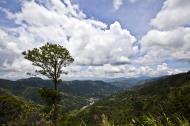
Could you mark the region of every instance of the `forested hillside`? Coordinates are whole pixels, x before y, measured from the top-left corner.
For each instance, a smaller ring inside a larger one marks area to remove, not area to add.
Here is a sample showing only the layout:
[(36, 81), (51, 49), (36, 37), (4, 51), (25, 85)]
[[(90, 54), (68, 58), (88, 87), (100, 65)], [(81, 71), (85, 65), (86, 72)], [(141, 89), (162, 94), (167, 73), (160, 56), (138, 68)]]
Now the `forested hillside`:
[[(190, 116), (190, 72), (174, 75), (161, 77), (147, 81), (143, 85), (139, 85), (121, 92), (115, 93), (120, 89), (100, 81), (78, 81), (64, 82), (59, 87), (61, 91), (61, 101), (59, 105), (60, 111), (59, 110), (58, 126), (79, 126), (83, 125), (90, 126), (107, 126), (112, 124), (116, 125), (124, 125), (129, 124), (137, 126), (140, 125), (150, 126), (154, 124), (156, 126), (172, 124), (176, 126), (189, 126)], [(49, 113), (47, 113), (47, 108), (40, 96), (38, 91), (40, 87), (46, 86), (47, 87), (51, 87), (52, 82), (36, 78), (32, 78), (15, 81), (1, 80), (0, 97), (0, 120), (1, 124), (5, 123), (10, 125), (14, 124), (17, 126), (28, 125), (32, 123), (39, 125), (51, 125), (51, 122), (49, 118)], [(91, 105), (88, 105), (88, 98), (100, 98), (100, 100)], [(159, 125), (155, 124), (159, 122)]]
[[(109, 84), (102, 81), (79, 81), (75, 80), (77, 81), (65, 81), (59, 84), (59, 89), (61, 92), (62, 99), (60, 104), (62, 105), (62, 108), (64, 112), (68, 112), (74, 109), (79, 109), (89, 104), (89, 100), (90, 98), (94, 98), (99, 99), (110, 95), (120, 90), (120, 88), (114, 86)], [(53, 83), (49, 80), (44, 80), (40, 78), (30, 78), (26, 79), (23, 79), (15, 81), (6, 80), (2, 79), (0, 81), (0, 88), (15, 95), (23, 98), (26, 100), (30, 100), (35, 103), (40, 104), (44, 104), (44, 102), (39, 93), (39, 89), (44, 87), (49, 88), (53, 87)]]
[(143, 85), (135, 87), (122, 93), (119, 93), (103, 99), (74, 116), (69, 118), (66, 125), (76, 125), (81, 119), (88, 125), (97, 125), (101, 123), (101, 119), (102, 113), (108, 117), (109, 121), (113, 122), (118, 125), (123, 125), (127, 123), (131, 123), (132, 120), (139, 120), (145, 115), (151, 115), (157, 119), (163, 121), (165, 117), (163, 116), (167, 114), (167, 117), (174, 118), (175, 116), (180, 117), (184, 117), (190, 121), (190, 72), (170, 76), (166, 76), (150, 81)]

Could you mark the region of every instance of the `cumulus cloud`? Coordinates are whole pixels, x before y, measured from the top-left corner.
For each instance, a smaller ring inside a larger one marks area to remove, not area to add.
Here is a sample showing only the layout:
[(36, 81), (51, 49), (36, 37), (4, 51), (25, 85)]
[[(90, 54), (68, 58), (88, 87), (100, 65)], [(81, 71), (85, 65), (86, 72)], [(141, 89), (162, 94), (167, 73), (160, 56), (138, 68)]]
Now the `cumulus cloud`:
[(20, 49), (19, 44), (17, 44), (18, 41), (17, 40), (14, 36), (10, 37), (10, 35), (5, 31), (1, 29), (0, 30), (0, 58), (1, 56), (0, 61), (0, 67), (2, 63), (3, 64), (5, 61), (6, 59), (6, 62), (11, 63), (13, 63), (14, 60), (19, 57)]
[[(57, 43), (63, 45), (68, 48), (71, 53), (75, 59), (75, 63), (74, 66), (92, 66), (101, 66), (105, 67), (131, 63), (130, 58), (134, 56), (138, 52), (138, 48), (133, 44), (136, 42), (136, 38), (130, 34), (128, 30), (122, 28), (119, 22), (115, 22), (109, 26), (102, 22), (91, 19), (86, 18), (86, 15), (81, 11), (77, 5), (73, 4), (68, 0), (65, 0), (64, 2), (57, 0), (52, 0), (44, 5), (40, 5), (33, 1), (23, 1), (21, 5), (21, 11), (13, 13), (5, 9), (2, 10), (7, 14), (7, 18), (14, 21), (19, 27), (2, 29), (1, 30), (2, 33), (0, 37), (2, 42), (0, 46), (3, 50), (2, 52), (9, 52), (11, 56), (13, 54), (18, 55), (10, 58), (12, 61), (11, 63), (7, 62), (8, 55), (2, 59), (1, 63), (5, 63), (10, 65), (4, 65), (4, 70), (5, 67), (13, 69), (14, 66), (17, 70), (19, 64), (14, 65), (15, 59), (20, 58), (20, 60), (25, 60), (21, 56), (21, 52), (27, 49), (30, 49), (34, 47), (38, 47), (42, 45), (46, 42), (50, 42)], [(20, 64), (21, 67), (24, 64)], [(105, 73), (109, 73), (108, 71)], [(107, 66), (104, 65), (107, 64)], [(116, 70), (116, 68), (113, 69)]]
[(161, 63), (155, 66), (141, 65), (142, 66), (135, 66), (131, 64), (130, 64), (115, 66), (108, 64), (106, 64), (102, 66), (89, 66), (85, 68), (80, 66), (75, 66), (71, 68), (73, 72), (70, 73), (70, 77), (74, 77), (93, 78), (106, 78), (121, 77), (125, 76), (126, 77), (133, 77), (146, 76), (155, 77), (165, 75), (170, 75), (179, 73), (184, 71), (181, 70), (169, 67), (167, 63)]
[[(130, 61), (129, 57), (133, 55), (138, 51), (133, 45), (136, 39), (125, 29), (122, 29), (119, 23), (115, 22), (114, 24), (110, 25), (109, 29), (103, 30), (97, 30), (90, 26), (83, 26), (83, 24), (79, 24), (77, 25), (78, 29), (78, 31), (81, 31), (80, 35), (77, 33), (73, 33), (72, 37), (70, 39), (68, 44), (67, 45), (71, 52), (75, 57), (76, 61), (77, 64), (84, 65), (93, 65), (114, 64), (114, 65), (121, 64), (125, 64), (130, 62)], [(79, 30), (81, 29), (85, 30), (84, 31)]]
[[(75, 64), (84, 65), (101, 65), (110, 63), (113, 64), (123, 64), (131, 62), (128, 57), (133, 55), (136, 51), (132, 44), (136, 41), (135, 37), (131, 35), (127, 29), (122, 29), (119, 22), (112, 23), (108, 29), (107, 25), (102, 22), (90, 19), (86, 19), (80, 11), (79, 16), (75, 16), (78, 11), (78, 8), (75, 8), (75, 12), (69, 9), (64, 14), (64, 10), (67, 10), (70, 6), (66, 7), (63, 3), (52, 0), (50, 4), (52, 6), (48, 8), (41, 6), (34, 2), (29, 2), (23, 3), (22, 11), (14, 14), (9, 13), (9, 17), (15, 20), (15, 22), (23, 27), (26, 27), (25, 30), (28, 31), (28, 34), (32, 34), (36, 40), (47, 41), (55, 41), (65, 45), (70, 51), (76, 60)], [(35, 14), (34, 12), (40, 12)], [(66, 39), (69, 37), (69, 40)]]
[[(173, 23), (174, 25), (165, 24), (157, 18), (164, 10), (173, 11), (167, 8), (175, 5), (168, 5), (172, 3), (177, 6), (177, 4), (167, 0), (161, 10), (156, 17), (151, 21), (155, 28), (151, 30), (137, 42), (136, 38), (126, 29), (121, 27), (120, 23), (116, 20), (113, 24), (108, 25), (103, 22), (88, 18), (79, 8), (78, 5), (74, 4), (69, 0), (51, 0), (42, 5), (33, 1), (23, 1), (21, 5), (21, 10), (14, 13), (2, 8), (0, 9), (6, 14), (8, 18), (14, 22), (17, 26), (12, 28), (0, 28), (0, 71), (3, 72), (4, 77), (13, 77), (17, 73), (17, 77), (25, 76), (23, 74), (34, 70), (33, 66), (21, 56), (21, 52), (25, 50), (40, 46), (47, 42), (57, 43), (65, 46), (71, 53), (75, 59), (75, 63), (70, 67), (66, 68), (70, 77), (113, 77), (126, 76), (131, 77), (144, 75), (149, 76), (157, 76), (165, 74), (172, 74), (180, 72), (180, 70), (171, 68), (166, 62), (168, 60), (190, 61), (190, 45), (188, 41), (190, 38), (190, 28), (184, 26), (178, 27), (181, 25), (186, 25), (188, 24), (180, 21), (174, 21), (180, 23)], [(116, 11), (123, 4), (123, 0), (113, 0)], [(138, 43), (141, 47), (139, 51)], [(186, 22), (189, 18), (185, 18)], [(180, 11), (181, 7), (180, 8), (176, 10)], [(158, 29), (163, 28), (162, 31)], [(134, 0), (130, 2), (135, 2)]]
[(151, 24), (155, 27), (151, 30), (145, 35), (144, 35), (140, 41), (142, 48), (140, 53), (144, 55), (143, 56), (138, 58), (135, 62), (142, 64), (156, 64), (161, 63), (167, 61), (180, 61), (185, 62), (183, 61), (189, 62), (190, 60), (190, 42), (189, 44), (190, 28), (187, 26), (190, 25), (190, 10), (189, 12), (190, 5), (190, 1), (188, 0), (166, 0), (162, 8), (155, 18), (151, 20)]
[[(149, 31), (141, 40), (142, 46), (142, 52), (145, 53), (144, 60), (144, 61), (152, 63), (151, 61), (157, 63), (159, 59), (159, 61), (162, 62), (165, 60), (185, 60), (185, 59), (189, 61), (190, 59), (190, 45), (189, 40), (190, 32), (190, 28), (186, 27), (188, 28), (178, 28), (167, 31), (153, 30)], [(142, 59), (141, 61), (143, 63), (144, 63)]]
[(158, 13), (154, 19), (152, 19), (151, 24), (152, 25), (157, 28), (162, 29), (169, 29), (177, 27), (175, 26), (180, 26), (189, 25), (190, 23), (190, 10), (189, 12), (190, 5), (190, 1), (188, 0), (166, 0), (162, 8)]
[(182, 72), (184, 72), (176, 68), (172, 68), (168, 66), (168, 64), (163, 62), (163, 63), (158, 64), (154, 66), (147, 65), (141, 66), (136, 68), (136, 73), (137, 75), (141, 75), (153, 77), (161, 76), (166, 75), (171, 75), (176, 74)]

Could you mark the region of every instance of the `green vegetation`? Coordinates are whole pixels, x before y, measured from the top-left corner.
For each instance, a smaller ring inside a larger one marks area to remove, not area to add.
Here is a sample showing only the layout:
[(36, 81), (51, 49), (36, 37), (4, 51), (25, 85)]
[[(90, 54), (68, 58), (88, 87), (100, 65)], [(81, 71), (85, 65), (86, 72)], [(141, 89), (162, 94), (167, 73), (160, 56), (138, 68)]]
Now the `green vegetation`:
[[(175, 75), (162, 77), (154, 79), (148, 81), (143, 85), (141, 85), (131, 88), (126, 91), (122, 92), (106, 97), (101, 97), (101, 99), (94, 104), (81, 109), (83, 105), (84, 106), (88, 104), (85, 98), (101, 94), (101, 89), (107, 90), (111, 88), (105, 88), (108, 84), (103, 85), (95, 91), (90, 88), (98, 87), (102, 84), (92, 82), (91, 87), (87, 86), (91, 81), (83, 81), (87, 83), (86, 84), (80, 84), (85, 88), (81, 88), (77, 93), (72, 93), (76, 88), (80, 87), (79, 82), (82, 83), (81, 81), (67, 82), (71, 84), (64, 84), (62, 85), (72, 86), (69, 88), (60, 88), (62, 93), (60, 93), (61, 100), (58, 106), (61, 110), (58, 114), (57, 126), (190, 126), (190, 80), (190, 72)], [(48, 87), (48, 81), (29, 78), (25, 80), (13, 81), (21, 84), (20, 88), (15, 86), (8, 83), (7, 82), (8, 86), (3, 85), (2, 86), (0, 82), (0, 104), (1, 108), (0, 113), (0, 118), (1, 124), (20, 126), (27, 126), (31, 125), (42, 126), (51, 126), (51, 115), (52, 109), (47, 107), (43, 105), (44, 100), (37, 102), (28, 101), (27, 98), (30, 99), (30, 92), (36, 92), (36, 89), (39, 89), (39, 85), (36, 84), (41, 81), (43, 86), (44, 81), (45, 81)], [(24, 90), (24, 88), (28, 90), (23, 92), (23, 93), (29, 91), (25, 98), (20, 92), (19, 97), (12, 93)], [(69, 89), (64, 92), (62, 89)], [(76, 107), (75, 104), (82, 104), (80, 105)], [(77, 83), (77, 86), (71, 83)], [(91, 90), (91, 93), (85, 90)], [(84, 104), (79, 101), (83, 101), (84, 99)], [(32, 79), (34, 84), (31, 84)], [(68, 110), (63, 109), (68, 107)], [(29, 84), (23, 84), (27, 82)], [(87, 88), (83, 85), (86, 85), (88, 88)], [(117, 87), (112, 89), (118, 89)], [(45, 102), (51, 101), (51, 99)], [(22, 85), (27, 85), (26, 87)], [(82, 94), (82, 89), (84, 91)], [(50, 94), (52, 94), (51, 90)], [(81, 94), (77, 96), (77, 94)], [(42, 102), (40, 106), (40, 102)]]
[[(61, 95), (61, 99), (60, 103), (62, 112), (66, 114), (67, 113), (75, 109), (79, 109), (88, 104), (89, 104), (88, 99), (92, 97), (94, 97), (100, 99), (104, 97), (108, 96), (120, 90), (120, 89), (114, 86), (108, 84), (102, 81), (62, 81), (58, 86)], [(45, 105), (44, 98), (43, 100), (39, 93), (39, 89), (44, 88), (50, 88), (54, 85), (53, 84), (50, 80), (43, 80), (39, 78), (27, 78), (29, 79), (25, 79), (14, 81), (0, 79), (0, 88), (12, 94), (33, 102), (39, 104)]]
[(40, 74), (45, 76), (49, 78), (54, 83), (54, 87), (52, 91), (50, 93), (50, 89), (47, 90), (43, 89), (40, 92), (40, 93), (47, 103), (47, 98), (48, 100), (48, 105), (50, 105), (49, 102), (51, 98), (51, 105), (53, 110), (51, 118), (54, 125), (56, 125), (57, 121), (58, 109), (57, 105), (60, 100), (59, 93), (57, 86), (60, 82), (61, 81), (60, 78), (61, 74), (67, 74), (62, 68), (67, 66), (71, 64), (74, 60), (67, 49), (57, 44), (52, 44), (48, 43), (43, 46), (39, 48), (34, 48), (34, 49), (23, 52), (24, 58), (32, 62), (32, 65), (36, 66), (41, 69), (37, 69), (36, 72), (40, 73)]
[(42, 110), (43, 106), (35, 104), (31, 102), (29, 102), (19, 97), (14, 96), (9, 93), (7, 93), (7, 91), (1, 89), (0, 92), (1, 96), (0, 97), (0, 124), (5, 124), (9, 126), (13, 126), (11, 125), (18, 126), (31, 125), (39, 123), (42, 120), (46, 118), (42, 112)]
[[(163, 117), (164, 116), (163, 120), (161, 120), (152, 116), (153, 115), (146, 115), (137, 120), (136, 119), (132, 119), (131, 121), (132, 122), (127, 124), (121, 125), (118, 126), (190, 126), (190, 123), (188, 122), (189, 121), (183, 118), (176, 117), (172, 119), (168, 118), (164, 113)], [(101, 121), (100, 126), (117, 126), (119, 125), (114, 125), (114, 123), (109, 121), (105, 115), (102, 115), (102, 123)]]
[(163, 121), (165, 117), (164, 114), (173, 121), (172, 119), (176, 116), (180, 118), (186, 118), (189, 122), (190, 118), (190, 73), (184, 73), (171, 76), (167, 76), (150, 81), (143, 85), (135, 87), (129, 90), (122, 93), (119, 93), (103, 99), (98, 102), (75, 115), (70, 117), (65, 125), (69, 126), (71, 125), (75, 125), (82, 120), (88, 125), (96, 125), (101, 123), (101, 115), (104, 114), (106, 115), (108, 119), (116, 125), (124, 125), (129, 123), (133, 119), (139, 119), (146, 115), (151, 115), (155, 118)]

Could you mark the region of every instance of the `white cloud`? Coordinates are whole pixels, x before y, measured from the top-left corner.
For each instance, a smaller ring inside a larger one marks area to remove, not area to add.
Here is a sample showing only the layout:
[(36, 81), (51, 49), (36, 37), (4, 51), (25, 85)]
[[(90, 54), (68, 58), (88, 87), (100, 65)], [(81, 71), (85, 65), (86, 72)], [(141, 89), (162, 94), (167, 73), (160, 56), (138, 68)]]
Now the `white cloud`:
[[(5, 9), (1, 9), (7, 14), (8, 18), (14, 21), (19, 26), (14, 28), (0, 28), (0, 70), (8, 73), (3, 75), (7, 77), (9, 76), (13, 77), (14, 73), (18, 72), (20, 76), (29, 71), (34, 69), (31, 65), (22, 58), (21, 53), (22, 51), (43, 45), (46, 42), (54, 42), (63, 45), (68, 48), (75, 59), (75, 63), (70, 67), (66, 68), (70, 77), (111, 77), (126, 76), (130, 77), (143, 75), (150, 76), (158, 76), (164, 74), (171, 74), (181, 72), (181, 70), (170, 68), (169, 64), (165, 64), (166, 60), (181, 60), (190, 61), (190, 44), (188, 41), (190, 37), (190, 28), (186, 27), (177, 27), (167, 30), (151, 29), (140, 41), (141, 50), (140, 51), (136, 45), (136, 38), (130, 34), (130, 32), (126, 29), (122, 28), (119, 22), (115, 22), (109, 26), (103, 22), (87, 18), (85, 14), (79, 9), (78, 5), (72, 4), (69, 0), (65, 0), (64, 3), (59, 0), (51, 0), (44, 5), (40, 5), (31, 0), (31, 2), (27, 1), (22, 2), (21, 11), (13, 13)], [(115, 5), (115, 9), (118, 9), (124, 3), (121, 1)], [(159, 22), (155, 25), (154, 26), (159, 27)], [(156, 17), (152, 22), (157, 21)], [(139, 57), (135, 57), (139, 54)]]
[(159, 64), (153, 67), (148, 66), (144, 65), (146, 66), (142, 66), (135, 68), (136, 73), (134, 74), (136, 75), (143, 76), (141, 75), (146, 76), (155, 77), (165, 75), (169, 75), (176, 74), (182, 72), (184, 72), (178, 69), (170, 68), (167, 63), (162, 63), (160, 64)]
[(177, 69), (175, 69), (169, 68), (167, 63), (163, 63), (160, 65), (158, 65), (155, 72), (157, 72), (154, 74), (165, 75), (171, 75), (176, 74), (181, 72), (183, 72)]
[(176, 28), (174, 27), (179, 26), (190, 25), (190, 1), (188, 0), (166, 0), (160, 12), (158, 12), (158, 13), (154, 19), (152, 19), (151, 24), (152, 25), (157, 28), (162, 29), (167, 29)]
[(188, 26), (190, 23), (190, 9), (189, 11), (190, 5), (190, 1), (188, 0), (166, 0), (161, 10), (160, 10), (155, 18), (151, 20), (151, 26), (152, 24), (155, 28), (151, 30), (145, 35), (141, 38), (140, 42), (142, 47), (141, 52), (143, 56), (138, 58), (135, 62), (137, 63), (144, 64), (158, 64), (167, 61), (171, 61), (175, 62), (176, 61), (189, 62), (190, 60), (190, 45), (189, 41), (190, 35), (190, 29)]
[[(69, 9), (70, 12), (64, 13), (64, 9), (66, 9), (63, 3), (59, 3), (54, 4), (48, 9), (42, 6), (41, 6), (34, 2), (28, 2), (23, 5), (22, 11), (15, 14), (11, 14), (10, 18), (14, 19), (16, 23), (22, 25), (22, 27), (26, 27), (28, 34), (32, 34), (36, 40), (47, 41), (56, 41), (63, 45), (63, 41), (68, 43), (64, 43), (65, 45), (71, 52), (75, 58), (77, 64), (88, 65), (101, 65), (109, 63), (114, 64), (123, 64), (131, 62), (128, 57), (136, 53), (133, 47), (133, 43), (137, 40), (130, 33), (127, 29), (122, 29), (118, 21), (113, 24), (111, 24), (109, 28), (102, 22), (90, 19), (86, 19), (82, 16), (83, 17), (78, 18), (79, 16), (72, 15), (71, 17), (67, 15), (75, 13)], [(70, 38), (67, 42), (67, 35)], [(33, 12), (39, 12), (34, 15)], [(54, 1), (51, 2), (54, 3)]]
[(184, 71), (177, 69), (176, 69), (169, 67), (167, 63), (162, 63), (155, 66), (139, 66), (135, 66), (131, 64), (115, 66), (110, 64), (106, 64), (102, 66), (88, 66), (88, 67), (84, 69), (83, 67), (79, 66), (72, 66), (69, 71), (73, 71), (75, 72), (70, 72), (69, 76), (75, 78), (73, 77), (92, 78), (109, 78), (126, 76), (127, 77), (133, 77), (146, 76), (155, 77), (165, 75), (170, 75), (179, 73)]
[[(83, 24), (78, 24), (77, 27), (79, 27), (75, 30), (80, 32), (76, 33), (73, 33), (71, 38), (68, 43), (67, 46), (75, 57), (76, 61), (77, 64), (86, 65), (93, 65), (114, 64), (125, 64), (130, 62), (130, 60), (128, 57), (133, 55), (138, 51), (133, 48), (133, 43), (134, 43), (136, 39), (132, 36), (130, 34), (126, 29), (122, 29), (119, 23), (117, 22), (111, 25), (109, 29), (105, 30), (100, 30), (95, 29), (89, 25), (89, 26), (80, 22)], [(83, 31), (80, 30), (83, 29)]]
[(115, 77), (119, 77), (124, 75), (124, 74), (128, 76), (133, 76), (135, 75), (136, 77), (136, 68), (132, 67), (134, 66), (128, 65), (117, 65), (117, 66), (109, 64), (105, 64), (102, 66), (86, 66), (88, 67), (80, 66), (74, 66), (74, 67), (72, 66), (69, 71), (73, 71), (75, 72), (70, 72), (69, 76), (70, 75), (72, 77), (78, 77), (99, 78)]
[(188, 40), (190, 35), (190, 28), (186, 28), (180, 27), (182, 28), (178, 28), (167, 31), (154, 30), (150, 30), (146, 35), (142, 37), (141, 41), (140, 41), (142, 45), (141, 53), (145, 53), (144, 57), (140, 57), (136, 62), (138, 62), (142, 64), (148, 64), (159, 63), (163, 62), (167, 60), (183, 60), (190, 61), (190, 44)]
[[(3, 52), (7, 52), (11, 50), (10, 54), (16, 54), (19, 56), (10, 59), (14, 60), (11, 62), (17, 62), (13, 59), (21, 57), (21, 52), (27, 49), (40, 46), (46, 42), (54, 42), (66, 46), (74, 57), (75, 59), (75, 65), (80, 66), (78, 65), (95, 66), (100, 65), (105, 67), (105, 64), (115, 65), (126, 64), (130, 63), (130, 57), (134, 56), (138, 51), (138, 50), (134, 45), (136, 38), (130, 34), (128, 30), (122, 28), (119, 22), (116, 22), (108, 26), (105, 23), (91, 19), (87, 19), (84, 13), (79, 9), (77, 5), (73, 5), (68, 0), (63, 3), (57, 0), (53, 0), (47, 4), (47, 8), (32, 1), (24, 1), (22, 4), (21, 11), (14, 13), (4, 9), (4, 11), (7, 15), (9, 19), (13, 20), (19, 26), (15, 28), (6, 28), (6, 30), (2, 29), (0, 30), (3, 32), (2, 36), (7, 36), (2, 38), (3, 43), (5, 43), (7, 48), (2, 47), (1, 43), (0, 47), (4, 48)], [(11, 65), (5, 65), (2, 67), (18, 68), (17, 65), (13, 65), (14, 63), (9, 64)], [(5, 62), (7, 58), (3, 58), (2, 62)], [(66, 7), (65, 2), (67, 5)], [(8, 64), (9, 62), (5, 63)]]
[(123, 0), (113, 0), (113, 6), (115, 10), (118, 10), (123, 4)]
[(29, 61), (25, 60), (21, 59), (23, 58), (18, 58), (17, 60), (16, 58), (12, 64), (7, 63), (6, 59), (5, 61), (2, 65), (2, 69), (0, 70), (7, 72), (5, 71), (14, 72), (26, 72), (26, 70), (29, 71), (35, 70), (33, 68), (35, 67), (32, 66), (31, 68), (31, 63)]

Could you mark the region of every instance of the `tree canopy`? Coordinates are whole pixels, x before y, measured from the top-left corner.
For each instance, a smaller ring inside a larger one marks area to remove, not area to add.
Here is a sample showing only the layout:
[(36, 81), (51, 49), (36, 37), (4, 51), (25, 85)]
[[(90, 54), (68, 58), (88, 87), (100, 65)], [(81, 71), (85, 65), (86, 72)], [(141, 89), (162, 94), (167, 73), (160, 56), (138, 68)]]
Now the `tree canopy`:
[(38, 70), (35, 71), (37, 72), (48, 77), (49, 78), (54, 81), (55, 84), (57, 84), (59, 80), (61, 74), (67, 74), (67, 72), (63, 70), (62, 69), (62, 68), (67, 66), (73, 62), (75, 62), (74, 61), (73, 57), (72, 57), (67, 49), (60, 45), (56, 44), (55, 44), (48, 43), (43, 46), (39, 48), (35, 48), (31, 50), (24, 51), (23, 54), (25, 56), (24, 58), (32, 62), (33, 65), (38, 67), (42, 69)]

